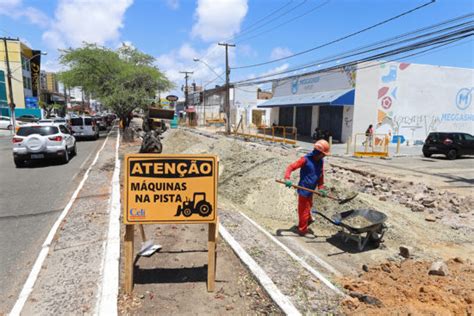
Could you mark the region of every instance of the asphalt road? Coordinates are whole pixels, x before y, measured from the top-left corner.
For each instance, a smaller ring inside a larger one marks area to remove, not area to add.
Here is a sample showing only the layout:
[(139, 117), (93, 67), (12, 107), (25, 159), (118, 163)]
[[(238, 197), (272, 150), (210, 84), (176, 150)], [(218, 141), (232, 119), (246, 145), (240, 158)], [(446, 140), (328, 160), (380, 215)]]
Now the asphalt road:
[(333, 157), (333, 159), (338, 163), (374, 172), (380, 174), (394, 174), (401, 178), (405, 178), (434, 185), (440, 189), (449, 189), (461, 193), (472, 194), (474, 187), (474, 156), (464, 156), (455, 160), (449, 160), (441, 155), (437, 155), (430, 158), (426, 158), (421, 155), (415, 156), (399, 157), (386, 160), (375, 158)]
[(71, 196), (104, 140), (106, 133), (102, 132), (99, 141), (81, 141), (77, 143), (77, 155), (70, 160), (68, 164), (52, 163), (39, 163), (20, 169), (16, 169), (13, 162), (10, 137), (0, 137), (0, 298), (0, 314), (9, 312), (15, 301), (39, 253), (41, 246), (57, 218), (68, 202)]

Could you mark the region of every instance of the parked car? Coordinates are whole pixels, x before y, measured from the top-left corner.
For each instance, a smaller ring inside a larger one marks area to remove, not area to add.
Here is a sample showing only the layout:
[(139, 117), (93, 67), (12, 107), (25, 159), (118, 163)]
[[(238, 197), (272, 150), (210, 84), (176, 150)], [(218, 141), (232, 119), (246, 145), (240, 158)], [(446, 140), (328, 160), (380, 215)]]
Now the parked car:
[(64, 125), (60, 124), (56, 125), (50, 124), (28, 124), (20, 127), (12, 140), (13, 144), (13, 156), (16, 167), (23, 167), (26, 161), (31, 160), (57, 158), (61, 159), (63, 163), (67, 163), (72, 155), (76, 155), (77, 151), (75, 137), (70, 134), (70, 130)]
[(6, 116), (0, 116), (0, 129), (5, 129), (10, 130), (12, 129), (12, 125), (11, 118)]
[(107, 121), (105, 116), (104, 116), (97, 115), (93, 117), (96, 121), (97, 125), (99, 128), (99, 130), (107, 130)]
[(428, 136), (423, 146), (422, 152), (425, 157), (430, 157), (434, 154), (442, 154), (446, 156), (449, 160), (455, 159), (463, 155), (474, 155), (474, 136), (466, 133), (450, 132), (431, 132)]
[(84, 116), (82, 117), (76, 117), (71, 119), (71, 127), (73, 134), (76, 138), (82, 137), (83, 138), (88, 138), (99, 139), (99, 128), (96, 122), (92, 117), (88, 116)]
[(16, 120), (24, 122), (36, 122), (40, 120), (39, 118), (33, 115), (25, 114), (26, 115), (22, 115), (16, 118)]
[(67, 119), (61, 118), (50, 118), (48, 119), (42, 119), (37, 122), (37, 123), (42, 124), (68, 124), (66, 120)]
[(114, 122), (117, 118), (118, 117), (114, 114), (107, 114), (106, 117), (107, 126), (111, 127), (114, 123)]

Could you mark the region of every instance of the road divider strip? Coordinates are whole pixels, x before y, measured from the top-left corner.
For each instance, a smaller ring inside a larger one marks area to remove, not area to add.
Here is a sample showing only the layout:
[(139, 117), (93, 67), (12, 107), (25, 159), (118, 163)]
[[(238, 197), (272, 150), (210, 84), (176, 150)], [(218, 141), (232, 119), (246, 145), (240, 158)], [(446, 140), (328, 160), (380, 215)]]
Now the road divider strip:
[(67, 204), (52, 227), (46, 239), (42, 245), (41, 250), (25, 283), (20, 293), (18, 298), (9, 315), (12, 316), (19, 316), (29, 296), (33, 290), (33, 288), (46, 258), (49, 252), (50, 247), (56, 233), (62, 222), (70, 210), (78, 195), (85, 183), (93, 166), (95, 165), (99, 157), (99, 156), (108, 140), (111, 130), (108, 134), (101, 147), (97, 153), (93, 161), (85, 173), (81, 181)]
[(224, 239), (247, 267), (248, 267), (273, 300), (281, 309), (286, 315), (301, 315), (301, 314), (292, 303), (287, 296), (284, 295), (265, 272), (255, 261), (242, 247), (232, 236), (223, 225), (219, 222), (219, 232)]
[(296, 261), (328, 287), (330, 289), (337, 294), (344, 297), (347, 296), (343, 292), (332, 283), (328, 279), (315, 269), (312, 267), (305, 261), (297, 255), (285, 245), (275, 237), (250, 218), (240, 211), (239, 213), (274, 242), (282, 248), (286, 252)]
[(109, 201), (109, 223), (107, 239), (104, 243), (104, 257), (101, 271), (102, 279), (99, 286), (98, 297), (98, 302), (96, 306), (96, 314), (101, 315), (117, 315), (117, 301), (119, 289), (119, 274), (120, 252), (120, 200), (120, 162), (119, 157), (120, 133), (118, 130), (115, 151), (115, 165), (111, 183), (111, 195)]

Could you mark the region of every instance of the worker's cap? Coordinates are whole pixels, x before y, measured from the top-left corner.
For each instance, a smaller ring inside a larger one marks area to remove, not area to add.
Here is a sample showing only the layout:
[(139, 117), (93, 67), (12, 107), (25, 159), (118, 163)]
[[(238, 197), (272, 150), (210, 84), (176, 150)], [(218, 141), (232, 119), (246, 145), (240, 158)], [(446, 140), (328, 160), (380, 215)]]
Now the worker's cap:
[(324, 154), (325, 156), (330, 155), (330, 148), (329, 143), (325, 140), (318, 140), (314, 145), (314, 149)]

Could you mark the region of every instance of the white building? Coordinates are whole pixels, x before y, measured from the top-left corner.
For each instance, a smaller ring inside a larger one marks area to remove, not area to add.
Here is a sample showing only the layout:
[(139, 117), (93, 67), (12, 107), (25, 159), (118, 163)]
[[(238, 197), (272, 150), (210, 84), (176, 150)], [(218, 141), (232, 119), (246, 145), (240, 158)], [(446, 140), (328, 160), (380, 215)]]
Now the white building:
[(402, 135), (412, 143), (416, 141), (423, 141), (431, 131), (456, 131), (474, 134), (474, 120), (472, 96), (474, 88), (474, 70), (470, 69), (392, 62), (387, 63), (371, 62), (358, 64), (357, 66), (340, 68), (333, 71), (301, 76), (294, 78), (275, 81), (273, 85), (273, 98), (259, 105), (258, 108), (271, 108), (271, 121), (277, 125), (297, 127), (299, 135), (311, 135), (316, 127), (330, 132), (334, 140), (344, 142), (352, 135), (365, 132), (369, 125), (373, 124), (376, 133), (398, 135)]

